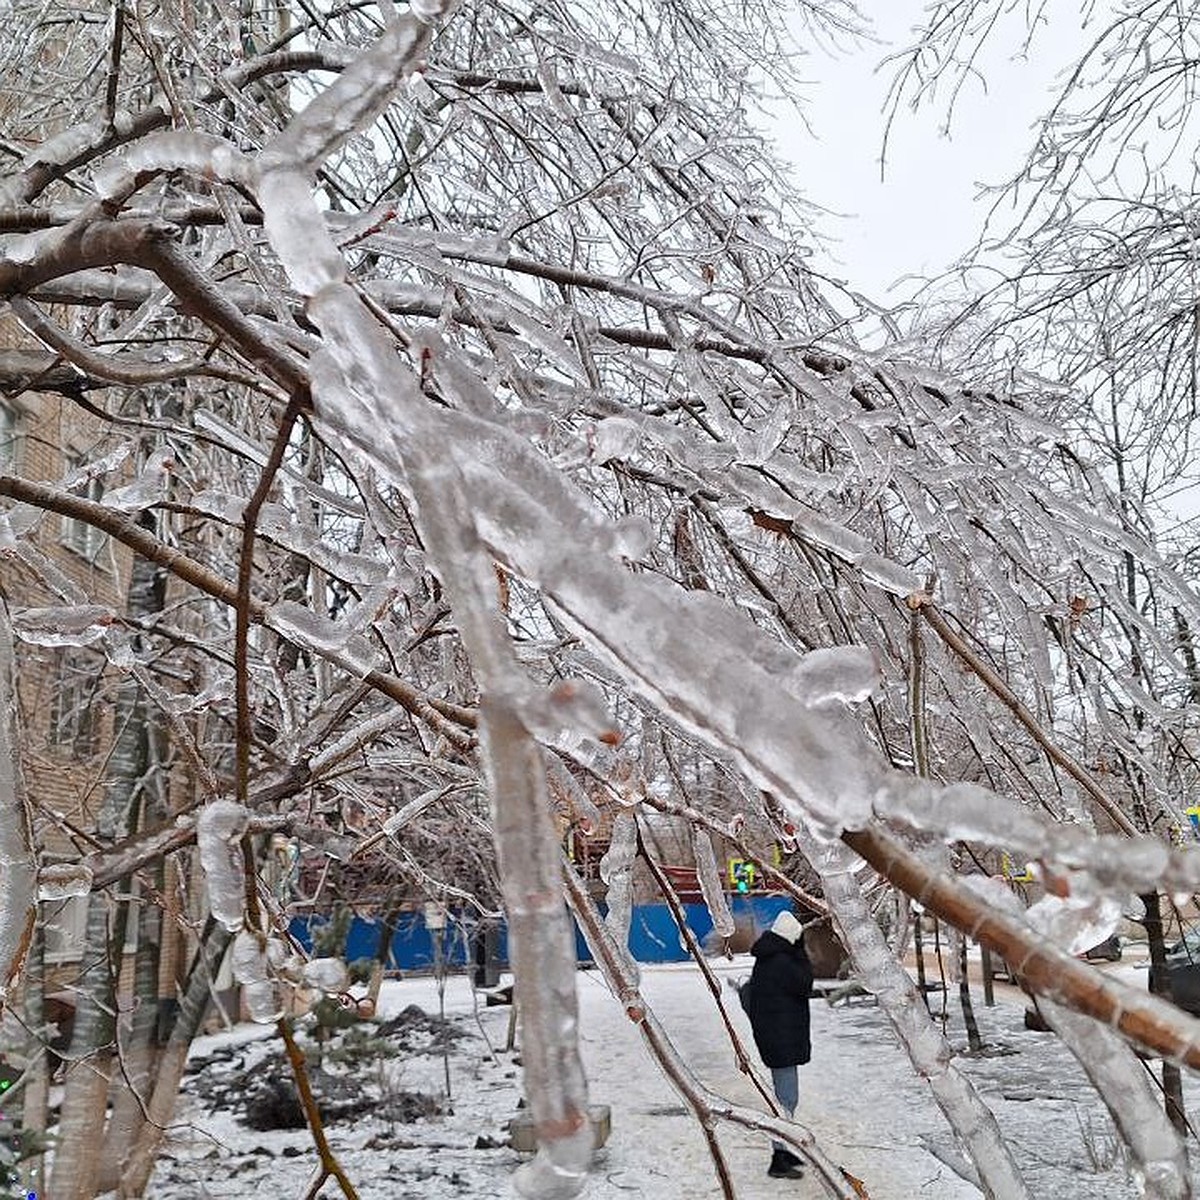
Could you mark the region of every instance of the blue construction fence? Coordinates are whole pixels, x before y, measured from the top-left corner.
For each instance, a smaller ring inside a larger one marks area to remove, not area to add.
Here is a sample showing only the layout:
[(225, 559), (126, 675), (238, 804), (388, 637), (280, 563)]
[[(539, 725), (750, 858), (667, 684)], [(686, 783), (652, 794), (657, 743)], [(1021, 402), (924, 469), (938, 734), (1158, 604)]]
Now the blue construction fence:
[[(635, 905), (630, 925), (629, 948), (633, 958), (642, 963), (682, 962), (690, 959), (667, 904)], [(426, 927), (423, 912), (415, 911), (401, 914), (391, 940), (391, 956), (388, 965), (406, 971), (431, 970), (435, 964), (433, 933)], [(477, 915), (451, 912), (441, 933), (443, 962), (459, 968), (477, 962), (477, 951), (484, 928)], [(791, 906), (790, 898), (780, 895), (730, 897), (729, 902), (735, 921), (758, 932), (769, 927), (779, 912)], [(382, 922), (355, 916), (350, 925), (345, 952), (346, 961), (376, 957), (382, 933)], [(684, 904), (687, 925), (703, 946), (712, 931), (712, 917), (704, 904)], [(501, 922), (488, 924), (487, 956), (501, 966), (508, 966), (506, 926)], [(294, 918), (289, 931), (309, 951), (312, 946), (312, 931), (327, 923), (327, 917)], [(575, 927), (577, 955), (581, 965), (591, 961), (591, 955), (581, 931)]]

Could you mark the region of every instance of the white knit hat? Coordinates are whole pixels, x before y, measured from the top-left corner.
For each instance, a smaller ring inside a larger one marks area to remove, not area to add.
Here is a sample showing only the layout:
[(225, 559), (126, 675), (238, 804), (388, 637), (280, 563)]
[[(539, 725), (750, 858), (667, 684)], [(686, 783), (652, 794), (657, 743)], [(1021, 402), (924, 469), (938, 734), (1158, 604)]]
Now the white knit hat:
[(803, 929), (799, 921), (790, 911), (784, 910), (777, 915), (771, 927), (771, 931), (790, 943), (794, 944), (802, 937)]

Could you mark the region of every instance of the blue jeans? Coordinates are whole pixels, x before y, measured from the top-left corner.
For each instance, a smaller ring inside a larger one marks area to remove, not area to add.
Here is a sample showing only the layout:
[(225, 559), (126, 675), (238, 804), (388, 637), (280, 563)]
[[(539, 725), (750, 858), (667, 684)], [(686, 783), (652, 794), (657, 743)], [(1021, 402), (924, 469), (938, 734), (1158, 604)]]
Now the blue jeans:
[[(773, 1088), (780, 1107), (789, 1119), (793, 1118), (799, 1095), (798, 1070), (796, 1064), (791, 1066), (770, 1068), (771, 1072)], [(772, 1139), (772, 1148), (778, 1150), (787, 1150), (786, 1144)]]

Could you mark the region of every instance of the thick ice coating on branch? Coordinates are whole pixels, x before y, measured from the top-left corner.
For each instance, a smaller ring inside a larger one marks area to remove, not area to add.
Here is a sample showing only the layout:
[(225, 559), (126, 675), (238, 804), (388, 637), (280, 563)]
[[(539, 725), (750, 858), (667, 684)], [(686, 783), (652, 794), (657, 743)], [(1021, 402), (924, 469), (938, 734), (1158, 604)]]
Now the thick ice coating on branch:
[(1082, 826), (1052, 821), (1038, 811), (975, 784), (954, 784), (945, 788), (893, 771), (875, 795), (874, 812), (887, 820), (953, 842), (958, 840), (1004, 848), (1017, 855), (1060, 867), (1085, 877), (1091, 889), (1137, 894), (1160, 886), (1169, 892), (1190, 893), (1200, 891), (1200, 846), (1170, 847), (1154, 836), (1097, 835)]
[[(358, 57), (267, 146), (262, 157), (269, 171), (278, 163), (310, 174), (356, 132), (364, 127), (386, 107), (401, 82), (423, 55), (431, 33), (427, 21), (406, 17), (390, 25), (372, 47)], [(435, 16), (449, 8), (435, 0), (420, 0), (425, 9)], [(284, 260), (290, 275), (299, 265), (293, 255)], [(282, 225), (278, 225), (271, 241), (278, 254), (277, 234)], [(311, 250), (320, 254), (322, 247), (314, 245)]]
[(625, 961), (627, 971), (636, 979), (639, 970), (628, 949), (633, 906), (633, 869), (637, 846), (637, 827), (635, 815), (630, 810), (618, 813), (612, 825), (609, 845), (599, 864), (600, 879), (606, 884), (608, 910), (604, 919), (614, 943)]
[(1043, 1016), (1075, 1056), (1105, 1102), (1134, 1158), (1135, 1176), (1140, 1178), (1145, 1200), (1189, 1200), (1192, 1194), (1185, 1145), (1165, 1115), (1161, 1098), (1130, 1047), (1118, 1035), (1095, 1020), (1044, 999), (1038, 1005)]
[(80, 646), (90, 645), (108, 632), (114, 620), (113, 610), (99, 605), (76, 605), (17, 609), (13, 616), (12, 625), (14, 634), (20, 641), (45, 647)]
[(574, 940), (563, 902), (558, 864), (559, 835), (553, 823), (542, 751), (522, 720), (520, 707), (508, 689), (520, 689), (521, 672), (496, 608), (493, 566), (463, 514), (470, 510), (457, 473), (438, 448), (418, 443), (413, 448), (415, 469), (411, 479), (431, 560), (436, 561), (482, 690), (479, 717), (481, 759), (488, 785), (494, 834), (520, 1011), (526, 1091), (540, 1146), (535, 1159), (517, 1172), (517, 1189), (532, 1200), (567, 1200), (582, 1190), (590, 1166), (593, 1138), (588, 1112), (586, 1082), (579, 1053)]
[(228, 800), (215, 800), (205, 807), (198, 817), (196, 837), (200, 860), (204, 873), (212, 915), (227, 931), (236, 932), (243, 928), (245, 899), (245, 867), (240, 841), (248, 826), (249, 814), (243, 806)]
[(93, 873), (90, 867), (83, 863), (46, 864), (38, 871), (38, 899), (42, 901), (61, 901), (69, 898), (88, 895), (92, 889)]
[(344, 991), (348, 984), (349, 978), (346, 964), (342, 959), (329, 957), (314, 958), (305, 964), (302, 971), (302, 981), (305, 986), (327, 993)]

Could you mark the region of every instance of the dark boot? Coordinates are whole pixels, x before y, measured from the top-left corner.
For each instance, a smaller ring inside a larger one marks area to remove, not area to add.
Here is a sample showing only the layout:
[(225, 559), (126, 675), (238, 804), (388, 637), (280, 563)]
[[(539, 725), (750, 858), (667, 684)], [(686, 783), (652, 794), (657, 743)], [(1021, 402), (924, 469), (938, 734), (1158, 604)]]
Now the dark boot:
[(788, 1150), (775, 1148), (767, 1174), (775, 1178), (798, 1179), (804, 1177), (801, 1165), (802, 1160)]

